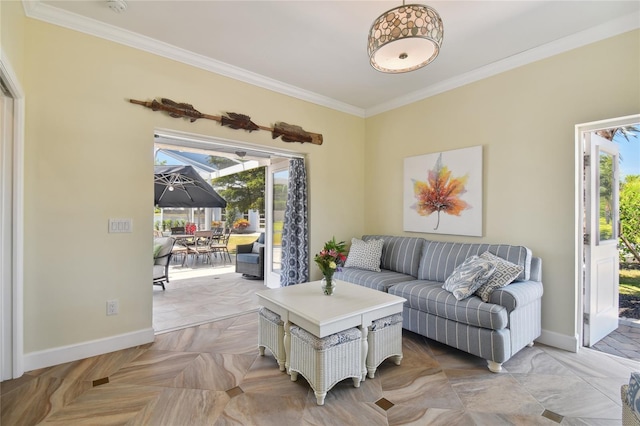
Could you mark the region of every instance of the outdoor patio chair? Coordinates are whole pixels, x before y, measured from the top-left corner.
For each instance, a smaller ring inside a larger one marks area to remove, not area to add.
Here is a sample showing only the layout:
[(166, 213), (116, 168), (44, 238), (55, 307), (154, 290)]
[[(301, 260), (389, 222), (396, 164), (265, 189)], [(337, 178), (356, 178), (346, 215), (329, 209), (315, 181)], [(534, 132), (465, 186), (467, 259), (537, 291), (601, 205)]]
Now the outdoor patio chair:
[(228, 259), (231, 264), (231, 259), (230, 254), (228, 250), (228, 245), (230, 237), (231, 232), (231, 228), (227, 228), (222, 236), (218, 236), (217, 241), (214, 241), (211, 246), (212, 254), (215, 255), (220, 254), (225, 265), (226, 265), (226, 259)]
[(171, 234), (185, 234), (185, 227), (183, 226), (179, 227), (171, 227)]
[(204, 230), (202, 231), (195, 231), (194, 236), (194, 241), (192, 245), (187, 245), (187, 256), (191, 256), (194, 257), (194, 264), (200, 256), (204, 256), (211, 264), (212, 260), (212, 252), (213, 254), (212, 245), (214, 231), (210, 230)]
[(186, 263), (188, 251), (187, 245), (181, 244), (185, 241), (177, 239), (175, 243), (172, 250), (172, 260), (176, 263), (180, 263), (184, 267)]
[(225, 232), (224, 233), (225, 229), (222, 227), (216, 227), (211, 229), (215, 232), (214, 233), (213, 238), (214, 242), (219, 242), (222, 237), (224, 236)]
[(169, 272), (168, 274), (170, 260), (172, 255), (172, 251), (175, 241), (174, 237), (160, 237), (154, 239), (154, 253), (153, 276), (153, 285), (157, 285), (161, 286), (164, 291), (165, 287), (164, 282), (169, 283)]
[(260, 236), (254, 243), (237, 245), (236, 250), (236, 273), (242, 273), (246, 278), (264, 279), (264, 246), (265, 236), (262, 232)]

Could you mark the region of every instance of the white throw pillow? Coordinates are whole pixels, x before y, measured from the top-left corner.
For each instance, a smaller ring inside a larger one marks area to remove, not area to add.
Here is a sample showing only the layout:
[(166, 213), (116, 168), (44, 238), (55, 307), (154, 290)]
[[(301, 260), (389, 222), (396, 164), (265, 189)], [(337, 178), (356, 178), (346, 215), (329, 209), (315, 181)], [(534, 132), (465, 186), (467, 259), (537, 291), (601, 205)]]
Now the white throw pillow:
[(352, 244), (346, 261), (344, 266), (379, 272), (381, 271), (380, 266), (384, 239), (364, 241), (359, 239), (352, 238)]
[(511, 283), (523, 271), (523, 267), (507, 261), (487, 251), (480, 255), (480, 258), (490, 261), (496, 265), (496, 271), (490, 276), (488, 281), (476, 290), (475, 294), (479, 296), (484, 302), (488, 302), (492, 293), (495, 289), (503, 287)]
[(496, 268), (495, 264), (487, 260), (474, 255), (466, 259), (464, 262), (454, 269), (453, 273), (447, 278), (442, 288), (453, 293), (454, 297), (458, 300), (464, 299), (470, 296), (481, 286), (486, 283), (489, 278)]
[(260, 254), (260, 248), (265, 246), (263, 245), (265, 244), (257, 243), (259, 242), (254, 242), (252, 248), (252, 253)]

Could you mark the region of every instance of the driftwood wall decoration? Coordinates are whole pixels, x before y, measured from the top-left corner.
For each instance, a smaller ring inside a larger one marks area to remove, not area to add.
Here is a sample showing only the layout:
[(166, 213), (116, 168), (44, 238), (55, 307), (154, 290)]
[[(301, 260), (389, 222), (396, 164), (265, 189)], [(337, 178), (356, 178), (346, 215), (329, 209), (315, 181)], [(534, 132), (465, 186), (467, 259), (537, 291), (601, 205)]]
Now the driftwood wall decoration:
[(302, 127), (281, 122), (276, 122), (273, 127), (261, 126), (252, 122), (249, 116), (243, 114), (228, 112), (222, 116), (218, 116), (201, 113), (190, 104), (184, 103), (178, 103), (166, 98), (161, 98), (160, 101), (155, 100), (151, 101), (141, 101), (133, 99), (129, 100), (131, 103), (141, 105), (156, 111), (164, 111), (170, 116), (176, 118), (185, 118), (193, 122), (199, 119), (206, 119), (216, 121), (222, 125), (234, 129), (242, 129), (250, 132), (258, 130), (270, 131), (273, 139), (281, 137), (284, 142), (291, 142), (310, 143), (322, 146), (323, 140), (322, 134), (307, 132)]

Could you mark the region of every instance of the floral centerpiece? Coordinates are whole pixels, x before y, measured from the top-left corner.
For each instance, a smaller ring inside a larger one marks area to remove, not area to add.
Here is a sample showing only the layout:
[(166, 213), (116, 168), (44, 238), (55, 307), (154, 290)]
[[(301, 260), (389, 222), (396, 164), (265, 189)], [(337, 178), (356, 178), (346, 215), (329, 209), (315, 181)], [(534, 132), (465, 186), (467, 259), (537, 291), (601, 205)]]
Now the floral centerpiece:
[(187, 222), (185, 225), (185, 233), (191, 235), (195, 234), (196, 228), (197, 228), (195, 223), (193, 223)]
[(345, 241), (337, 242), (333, 236), (332, 240), (326, 242), (323, 249), (319, 253), (315, 255), (314, 260), (321, 271), (323, 275), (323, 289), (325, 294), (332, 295), (334, 286), (333, 274), (343, 266), (346, 260), (345, 249)]

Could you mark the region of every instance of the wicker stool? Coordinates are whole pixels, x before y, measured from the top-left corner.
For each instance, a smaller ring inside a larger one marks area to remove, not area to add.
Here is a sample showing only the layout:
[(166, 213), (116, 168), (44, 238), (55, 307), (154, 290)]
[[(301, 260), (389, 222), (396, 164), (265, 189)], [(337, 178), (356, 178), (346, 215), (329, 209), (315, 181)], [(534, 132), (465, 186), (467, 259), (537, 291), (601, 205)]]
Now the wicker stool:
[(333, 334), (324, 338), (319, 338), (297, 326), (292, 326), (290, 330), (291, 338), (290, 364), (289, 369), (292, 381), (296, 381), (298, 373), (304, 376), (315, 393), (318, 405), (323, 405), (326, 394), (336, 383), (347, 378), (353, 378), (354, 387), (359, 387), (362, 373), (362, 335), (359, 329), (353, 328)]
[(366, 366), (369, 378), (374, 378), (375, 372), (378, 366), (386, 359), (393, 356), (393, 360), (396, 365), (400, 365), (403, 356), (402, 347), (402, 314), (398, 313), (390, 316), (375, 320), (369, 328), (367, 337), (368, 345), (368, 349), (366, 361)]
[(274, 312), (262, 307), (259, 312), (259, 323), (258, 342), (259, 354), (264, 357), (265, 347), (271, 351), (278, 363), (280, 371), (285, 371), (285, 365), (284, 332), (284, 324), (280, 316)]
[(625, 384), (621, 386), (622, 416), (622, 426), (640, 426), (640, 420), (637, 413), (631, 405), (629, 405), (628, 396), (629, 384)]

